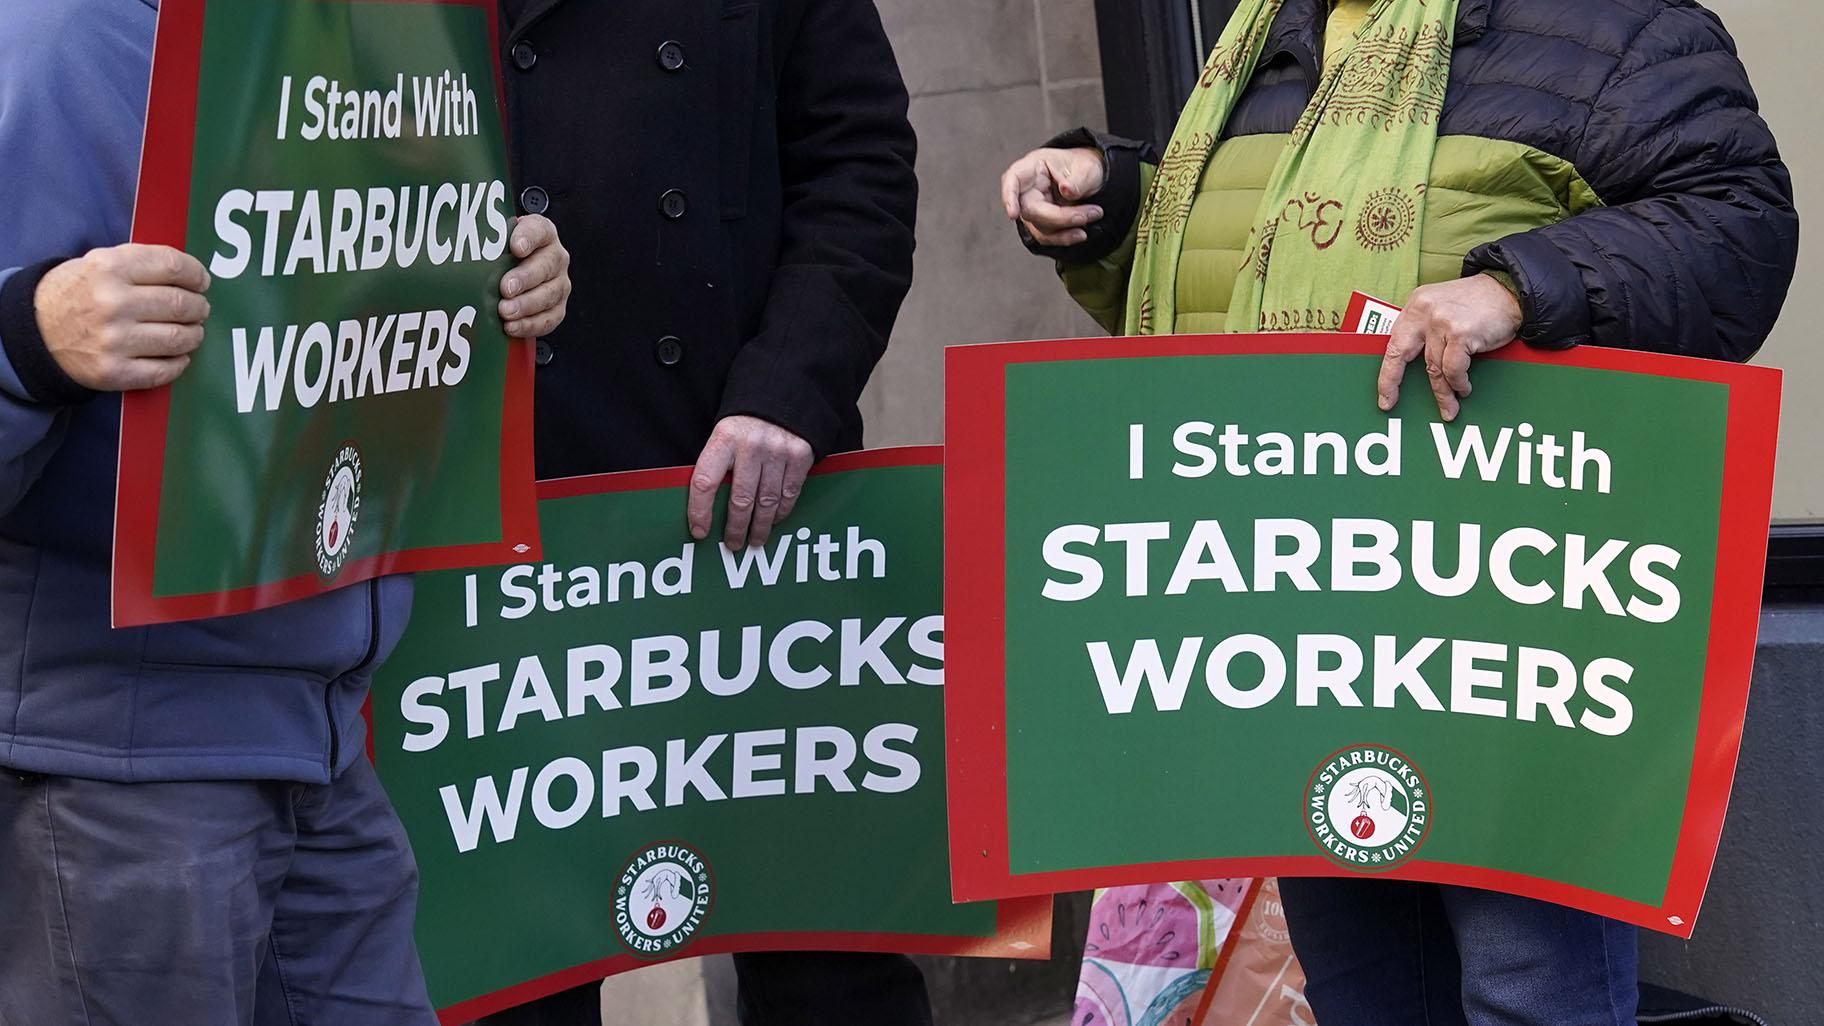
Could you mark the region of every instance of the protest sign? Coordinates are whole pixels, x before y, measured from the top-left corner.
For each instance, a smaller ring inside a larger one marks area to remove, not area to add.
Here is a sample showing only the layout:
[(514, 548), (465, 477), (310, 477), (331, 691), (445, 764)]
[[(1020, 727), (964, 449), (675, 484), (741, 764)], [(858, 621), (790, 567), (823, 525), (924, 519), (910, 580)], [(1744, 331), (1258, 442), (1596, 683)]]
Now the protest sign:
[(1172, 337), (958, 347), (947, 352), (946, 544), (953, 875), (959, 900), (1205, 877), (1373, 874), (1522, 893), (1687, 936), (1702, 900), (1727, 802), (1751, 670), (1768, 523), (1779, 379), (1773, 370), (1588, 347), (1555, 355), (1516, 344), (1478, 362), (1462, 418), (1442, 425), (1421, 369), (1414, 369), (1391, 416), (1376, 410), (1373, 387), (1385, 340), (1338, 335)]
[(418, 938), (433, 998), (450, 1023), (656, 960), (728, 951), (836, 949), (1045, 957), (1049, 947), (1049, 899), (954, 905), (950, 897), (944, 795), (940, 449), (918, 448), (851, 454), (823, 462), (781, 534), (766, 548), (732, 553), (714, 540), (691, 544), (683, 520), (689, 468), (543, 482), (544, 562), (476, 573), (420, 575), (412, 625), (376, 681), (372, 711), (375, 763), (412, 838), (422, 877)]
[(124, 396), (117, 506), (113, 616), (121, 626), (243, 612), (389, 573), (497, 563), (537, 554), (528, 344), (507, 339), (496, 311), (512, 218), (496, 62), (494, 4), (485, 0), (324, 0), (167, 0), (160, 9), (133, 240), (182, 248), (201, 260), (212, 276), (205, 341), (173, 386)]

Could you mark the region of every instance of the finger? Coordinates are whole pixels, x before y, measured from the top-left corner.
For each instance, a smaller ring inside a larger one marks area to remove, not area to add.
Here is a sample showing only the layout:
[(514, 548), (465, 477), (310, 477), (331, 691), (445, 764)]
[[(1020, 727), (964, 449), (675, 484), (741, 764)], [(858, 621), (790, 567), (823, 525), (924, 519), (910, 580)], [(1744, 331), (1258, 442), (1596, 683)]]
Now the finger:
[(549, 219), (541, 215), (524, 215), (517, 219), (510, 241), (510, 246), (514, 255), (522, 260), (541, 248), (557, 240), (556, 227)]
[(210, 284), (210, 276), (200, 261), (189, 254), (171, 247), (148, 245), (131, 245), (126, 248), (125, 275), (130, 284), (175, 286), (197, 292), (206, 292)]
[(1472, 386), (1469, 374), (1473, 360), (1466, 346), (1454, 343), (1447, 346), (1443, 354), (1441, 364), (1446, 384), (1459, 399), (1469, 396), (1472, 390)]
[(738, 550), (744, 546), (751, 525), (758, 493), (762, 462), (753, 451), (737, 452), (732, 474), (723, 542), (731, 550)]
[(1101, 219), (1104, 213), (1101, 207), (1093, 205), (1059, 205), (1043, 195), (1033, 191), (1028, 191), (1020, 196), (1020, 209), (1023, 219), (1045, 231), (1058, 231), (1070, 228), (1081, 228)]
[(1074, 153), (1068, 153), (1060, 157), (1047, 161), (1046, 165), (1050, 176), (1056, 184), (1058, 195), (1067, 200), (1074, 202), (1082, 200), (1086, 188), (1084, 183), (1078, 180), (1079, 164)]
[(564, 268), (564, 254), (560, 246), (548, 245), (535, 252), (531, 257), (524, 259), (515, 267), (503, 276), (500, 285), (500, 292), (503, 297), (514, 298), (544, 283), (554, 280), (562, 275)]
[(1378, 407), (1384, 411), (1391, 411), (1398, 402), (1400, 388), (1407, 366), (1423, 349), (1423, 338), (1419, 331), (1416, 318), (1402, 318), (1396, 322), (1381, 364), (1377, 384)]
[(518, 319), (508, 323), (503, 327), (510, 338), (536, 338), (548, 335), (556, 330), (563, 322), (567, 308), (567, 303), (554, 309), (532, 317)]
[(544, 281), (536, 287), (512, 298), (504, 299), (499, 303), (499, 313), (503, 320), (514, 320), (535, 316), (554, 309), (564, 302), (568, 295), (569, 289), (567, 281), (560, 277)]
[(713, 435), (701, 453), (692, 475), (687, 502), (687, 524), (692, 536), (700, 541), (708, 536), (712, 520), (714, 499), (733, 462), (734, 451), (726, 436), (719, 432)]
[(1447, 382), (1443, 368), (1445, 350), (1448, 344), (1448, 337), (1442, 330), (1433, 330), (1427, 336), (1425, 350), (1425, 362), (1428, 381), (1443, 420), (1449, 422), (1455, 418), (1457, 410), (1457, 398)]
[(1023, 169), (1027, 162), (1024, 158), (1008, 168), (1001, 178), (1001, 198), (1006, 215), (1010, 220), (1018, 218), (1019, 201), (1018, 197), (1022, 189)]
[(199, 324), (143, 323), (133, 326), (127, 337), (127, 353), (130, 358), (159, 360), (185, 356), (195, 351), (203, 343), (204, 331)]
[(1044, 246), (1066, 246), (1078, 244), (1086, 240), (1088, 236), (1086, 230), (1073, 228), (1055, 232), (1048, 232), (1036, 227), (1029, 222), (1022, 220), (1029, 236), (1038, 244)]
[(1068, 162), (1063, 160), (1047, 162), (1048, 171), (1055, 184), (1057, 193), (1061, 198), (1073, 202), (1080, 198), (1080, 190), (1072, 180), (1073, 172)]
[(790, 516), (802, 492), (802, 488), (815, 459), (814, 454), (807, 443), (793, 450), (786, 463), (782, 482), (780, 507), (775, 523), (782, 523)]
[(207, 318), (211, 309), (207, 299), (200, 293), (176, 286), (149, 285), (130, 288), (123, 293), (122, 313), (133, 321), (171, 324), (202, 324)]
[(774, 453), (765, 460), (761, 472), (753, 519), (747, 537), (747, 544), (751, 547), (762, 547), (769, 541), (781, 507), (784, 475), (786, 470), (786, 462), (782, 454)]
[(122, 369), (117, 382), (120, 391), (132, 391), (161, 387), (175, 381), (186, 370), (190, 363), (188, 355), (168, 358), (135, 359), (128, 362)]

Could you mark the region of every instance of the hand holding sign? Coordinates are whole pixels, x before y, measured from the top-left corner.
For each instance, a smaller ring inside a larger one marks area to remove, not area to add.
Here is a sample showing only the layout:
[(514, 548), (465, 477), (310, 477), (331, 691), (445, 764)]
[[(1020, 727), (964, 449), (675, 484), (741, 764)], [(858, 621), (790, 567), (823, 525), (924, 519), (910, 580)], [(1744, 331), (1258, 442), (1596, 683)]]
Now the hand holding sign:
[[(1473, 356), (1508, 340), (1518, 317), (1497, 282), (1464, 282), (1420, 292), (1387, 339), (1319, 334), (1172, 336), (951, 347), (946, 353), (946, 676), (953, 895), (964, 900), (1171, 879), (1373, 873), (1519, 894), (1689, 936), (1717, 847), (1753, 661), (1778, 405), (1778, 374), (1769, 370), (1593, 347), (1557, 354), (1511, 344), (1477, 362), (1477, 400), (1448, 425), (1428, 407), (1389, 415), (1343, 400), (1375, 367), (1398, 383), (1407, 355), (1434, 344), (1456, 355), (1427, 359), (1459, 377)], [(1385, 326), (1390, 308), (1358, 295), (1353, 320)], [(1197, 814), (1212, 782), (1221, 790), (1223, 816)], [(1449, 417), (1468, 382), (1446, 380)]]
[(112, 614), (119, 626), (232, 614), (303, 599), (378, 576), (526, 558), (537, 548), (531, 398), (535, 353), (513, 340), (552, 332), (562, 320), (570, 291), (567, 255), (550, 220), (512, 215), (493, 4), (479, 0), (391, 3), (167, 0), (160, 7), (133, 240), (154, 245), (89, 256), (40, 283), (50, 348), (84, 385), (124, 389)]
[(700, 541), (708, 536), (715, 496), (725, 478), (732, 476), (724, 541), (730, 550), (767, 544), (774, 525), (791, 514), (815, 457), (809, 443), (789, 430), (756, 417), (737, 415), (721, 419), (700, 456), (690, 485), (687, 518), (692, 536)]
[(1431, 387), (1444, 422), (1454, 421), (1460, 411), (1460, 399), (1470, 395), (1469, 368), (1473, 357), (1503, 348), (1516, 337), (1524, 318), (1515, 296), (1497, 280), (1482, 273), (1453, 281), (1424, 286), (1413, 291), (1404, 312), (1395, 323), (1378, 378), (1378, 403), (1382, 410), (1391, 412), (1398, 400), (1399, 386), (1407, 365), (1423, 353)]
[(511, 251), (520, 260), (515, 268), (501, 279), (499, 312), (507, 334), (515, 338), (535, 338), (553, 332), (563, 321), (572, 287), (568, 272), (570, 257), (560, 241), (554, 223), (540, 215), (529, 215), (517, 219), (510, 242)]
[(204, 296), (211, 280), (199, 260), (170, 246), (124, 245), (98, 249), (54, 268), (42, 278), (34, 298), (37, 317), (47, 350), (65, 374), (78, 384), (97, 391), (110, 392), (153, 388), (173, 381), (188, 367), (190, 355), (201, 343), (210, 305)]
[(447, 1022), (465, 1022), (565, 986), (676, 957), (789, 947), (1046, 958), (1051, 897), (995, 905), (952, 904), (945, 851), (941, 449), (929, 447), (836, 455), (806, 484), (796, 515), (810, 537), (779, 538), (765, 550), (728, 551), (717, 537), (686, 543), (674, 519), (696, 471), (680, 468), (543, 482), (544, 555), (508, 568), (420, 575), (412, 621), (394, 655), (378, 671), (372, 707), (375, 766), (411, 839), (421, 874), (419, 933), (428, 989)]

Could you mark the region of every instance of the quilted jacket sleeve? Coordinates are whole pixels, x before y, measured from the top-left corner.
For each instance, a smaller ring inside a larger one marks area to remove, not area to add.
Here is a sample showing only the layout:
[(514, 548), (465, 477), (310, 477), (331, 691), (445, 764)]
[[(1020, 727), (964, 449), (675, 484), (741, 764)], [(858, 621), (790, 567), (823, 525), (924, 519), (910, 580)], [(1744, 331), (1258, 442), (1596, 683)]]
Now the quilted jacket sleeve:
[[(1129, 214), (1125, 230), (1117, 237), (1111, 230), (1107, 235), (1116, 242), (1112, 251), (1094, 260), (1058, 259), (1056, 266), (1058, 274), (1067, 291), (1080, 307), (1112, 335), (1121, 333), (1125, 325), (1128, 287), (1131, 278), (1137, 239), (1137, 218)], [(1153, 163), (1141, 163), (1138, 170), (1138, 192), (1143, 197), (1150, 187), (1155, 168)]]
[(1774, 326), (1794, 273), (1798, 233), (1791, 183), (1730, 38), (1715, 16), (1698, 6), (1673, 3), (1661, 8), (1634, 40), (1598, 96), (1574, 163), (1607, 204), (1554, 225), (1501, 239), (1469, 253), (1465, 271), (1505, 270), (1520, 290), (1526, 320), (1520, 337), (1538, 346), (1562, 347), (1583, 343), (1740, 361), (1752, 358)]

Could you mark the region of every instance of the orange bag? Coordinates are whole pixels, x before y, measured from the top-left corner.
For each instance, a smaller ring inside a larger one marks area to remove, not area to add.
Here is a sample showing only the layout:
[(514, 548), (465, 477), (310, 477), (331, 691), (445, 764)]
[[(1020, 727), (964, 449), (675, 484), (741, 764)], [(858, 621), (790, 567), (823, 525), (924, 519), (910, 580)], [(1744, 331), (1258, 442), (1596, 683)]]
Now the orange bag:
[(1194, 1022), (1197, 1026), (1315, 1026), (1315, 1019), (1304, 997), (1305, 976), (1292, 951), (1276, 878), (1259, 881), (1251, 890), (1238, 916), (1238, 928), (1232, 932), (1206, 989)]

